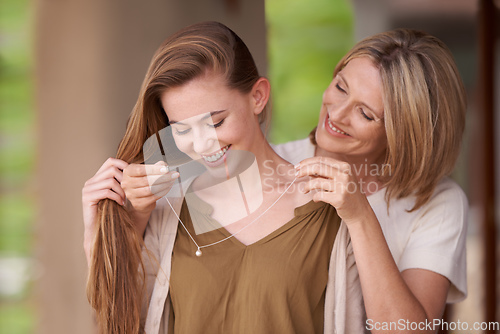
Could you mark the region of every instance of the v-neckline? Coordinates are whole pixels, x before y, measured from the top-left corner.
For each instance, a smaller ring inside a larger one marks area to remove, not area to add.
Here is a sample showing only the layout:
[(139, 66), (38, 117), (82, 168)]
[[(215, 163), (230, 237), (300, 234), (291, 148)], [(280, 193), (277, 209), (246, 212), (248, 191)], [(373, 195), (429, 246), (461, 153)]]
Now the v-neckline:
[[(196, 199), (200, 213), (206, 215), (209, 220), (220, 226), (220, 227), (204, 233), (211, 233), (216, 232), (222, 235), (221, 240), (229, 237), (229, 240), (234, 244), (240, 247), (247, 249), (260, 244), (264, 243), (291, 228), (296, 225), (299, 221), (297, 218), (326, 204), (322, 202), (314, 202), (311, 200), (304, 204), (294, 209), (294, 216), (289, 220), (277, 228), (261, 238), (249, 244), (245, 244), (236, 237), (239, 232), (237, 231), (235, 235), (231, 236), (233, 233), (230, 232), (216, 220), (211, 217), (211, 213), (213, 212), (213, 207), (198, 196), (193, 192), (190, 193)], [(191, 232), (195, 231), (192, 219), (190, 219), (190, 227)]]

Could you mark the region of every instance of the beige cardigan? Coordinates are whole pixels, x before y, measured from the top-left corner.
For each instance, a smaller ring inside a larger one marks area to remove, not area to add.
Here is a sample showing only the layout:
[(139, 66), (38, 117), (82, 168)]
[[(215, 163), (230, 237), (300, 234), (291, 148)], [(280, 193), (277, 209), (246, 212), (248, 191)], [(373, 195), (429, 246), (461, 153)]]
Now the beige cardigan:
[[(147, 296), (143, 310), (143, 317), (147, 315), (145, 323), (145, 333), (150, 334), (166, 334), (168, 330), (169, 310), (170, 305), (169, 298), (169, 279), (171, 271), (171, 257), (178, 226), (178, 220), (166, 200), (163, 198), (157, 202), (157, 206), (151, 216), (145, 235), (144, 241), (147, 249), (143, 253), (147, 285)], [(329, 334), (339, 333), (356, 334), (365, 332), (365, 315), (359, 278), (346, 225), (342, 222), (335, 240), (330, 261), (329, 274), (325, 298), (324, 333)], [(173, 197), (168, 200), (179, 215), (183, 197)]]

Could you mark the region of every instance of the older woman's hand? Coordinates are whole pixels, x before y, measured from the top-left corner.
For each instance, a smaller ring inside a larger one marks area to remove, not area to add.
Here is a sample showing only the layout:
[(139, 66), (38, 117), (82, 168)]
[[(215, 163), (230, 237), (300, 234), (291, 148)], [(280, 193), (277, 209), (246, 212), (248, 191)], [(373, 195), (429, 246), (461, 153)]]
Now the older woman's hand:
[(306, 192), (316, 191), (313, 196), (313, 200), (327, 202), (336, 208), (338, 214), (348, 226), (353, 223), (358, 222), (362, 219), (367, 210), (373, 211), (363, 191), (362, 186), (354, 174), (352, 166), (348, 163), (331, 158), (325, 157), (315, 157), (302, 160), (296, 167), (298, 177), (310, 176), (310, 180), (306, 184), (303, 190)]

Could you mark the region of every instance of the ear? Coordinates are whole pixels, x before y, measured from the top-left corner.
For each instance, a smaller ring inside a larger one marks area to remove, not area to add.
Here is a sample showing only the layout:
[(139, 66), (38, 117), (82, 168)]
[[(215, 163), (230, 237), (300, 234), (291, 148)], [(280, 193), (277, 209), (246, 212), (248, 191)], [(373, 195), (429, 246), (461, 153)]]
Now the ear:
[(270, 96), (271, 86), (270, 88), (270, 83), (267, 78), (261, 77), (257, 81), (254, 85), (251, 92), (251, 96), (252, 102), (254, 109), (254, 114), (258, 115), (263, 111), (269, 100)]

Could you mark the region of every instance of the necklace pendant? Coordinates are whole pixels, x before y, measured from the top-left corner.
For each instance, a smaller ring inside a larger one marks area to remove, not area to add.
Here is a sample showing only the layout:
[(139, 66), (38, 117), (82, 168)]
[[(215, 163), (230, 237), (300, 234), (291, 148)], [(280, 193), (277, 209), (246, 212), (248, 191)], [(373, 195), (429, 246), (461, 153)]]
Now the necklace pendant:
[(202, 251), (198, 248), (198, 249), (195, 254), (198, 258), (199, 257), (202, 255)]

